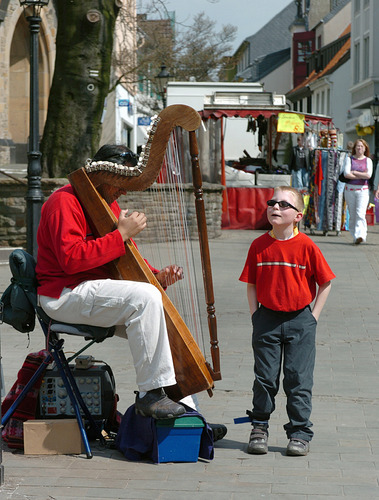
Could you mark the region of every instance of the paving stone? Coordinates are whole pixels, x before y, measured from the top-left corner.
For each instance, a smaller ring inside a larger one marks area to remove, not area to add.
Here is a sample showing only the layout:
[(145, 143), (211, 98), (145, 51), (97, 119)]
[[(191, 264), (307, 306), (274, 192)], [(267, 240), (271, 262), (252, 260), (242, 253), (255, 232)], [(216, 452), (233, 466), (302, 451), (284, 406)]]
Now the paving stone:
[[(379, 369), (378, 312), (377, 300), (379, 268), (378, 252), (379, 230), (378, 225), (369, 227), (369, 245), (351, 246), (349, 235), (343, 233), (339, 238), (311, 237), (320, 247), (337, 276), (318, 326), (316, 363), (312, 418), (315, 434), (308, 457), (286, 457), (285, 452), (287, 441), (282, 425), (287, 422), (285, 396), (281, 387), (276, 400), (277, 406), (270, 422), (269, 454), (262, 456), (248, 455), (246, 451), (251, 424), (234, 424), (234, 418), (245, 416), (246, 409), (251, 409), (253, 371), (251, 345), (251, 325), (244, 285), (237, 281), (250, 243), (261, 231), (223, 231), (220, 237), (210, 241), (220, 345), (223, 381), (217, 382), (212, 399), (205, 393), (198, 395), (202, 412), (209, 421), (227, 423), (228, 435), (215, 445), (215, 459), (209, 462), (160, 464), (129, 462), (117, 451), (93, 446), (94, 457), (89, 461), (83, 456), (24, 456), (22, 452), (13, 452), (5, 447), (3, 453), (5, 483), (0, 489), (0, 498), (15, 500), (80, 499), (103, 500), (108, 499), (209, 500), (211, 494), (219, 500), (252, 500), (265, 498), (283, 500), (379, 499), (379, 400), (377, 385)], [(91, 354), (111, 365), (116, 379), (116, 388), (120, 397), (119, 410), (123, 413), (134, 401), (135, 377), (127, 342), (114, 338), (91, 348)], [(37, 329), (28, 337), (5, 325), (0, 325), (2, 364), (6, 389), (11, 387), (28, 352), (40, 350), (43, 344), (42, 332)], [(7, 265), (0, 265), (0, 291), (8, 285), (10, 277)], [(68, 338), (66, 350), (74, 350), (83, 344), (81, 339)]]

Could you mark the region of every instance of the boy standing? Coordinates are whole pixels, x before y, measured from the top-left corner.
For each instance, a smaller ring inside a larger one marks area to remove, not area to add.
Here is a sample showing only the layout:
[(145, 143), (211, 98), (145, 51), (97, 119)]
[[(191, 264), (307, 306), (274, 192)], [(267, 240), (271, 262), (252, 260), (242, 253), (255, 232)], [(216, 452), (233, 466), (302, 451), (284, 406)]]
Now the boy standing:
[[(287, 414), (290, 421), (284, 426), (289, 442), (286, 451), (287, 455), (307, 455), (313, 434), (310, 420), (314, 365), (315, 361), (315, 337), (317, 322), (330, 291), (331, 281), (335, 276), (328, 265), (320, 250), (308, 236), (299, 232), (297, 226), (303, 216), (304, 204), (302, 196), (295, 188), (283, 186), (275, 188), (272, 200), (268, 200), (267, 216), (273, 230), (256, 239), (251, 245), (240, 280), (247, 283), (247, 295), (253, 326), (252, 341), (254, 356), (253, 410), (250, 414), (253, 426), (248, 445), (248, 454), (264, 454), (268, 452), (268, 421), (275, 408), (275, 397), (279, 388), (280, 370), (283, 362), (283, 386), (287, 399)], [(315, 298), (312, 311), (310, 305)]]

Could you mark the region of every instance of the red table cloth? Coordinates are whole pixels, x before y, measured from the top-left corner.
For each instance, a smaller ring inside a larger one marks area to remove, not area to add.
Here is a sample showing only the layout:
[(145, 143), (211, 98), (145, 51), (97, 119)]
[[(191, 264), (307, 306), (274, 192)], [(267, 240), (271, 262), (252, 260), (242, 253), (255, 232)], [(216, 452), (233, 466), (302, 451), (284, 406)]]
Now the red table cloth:
[(266, 213), (267, 205), (266, 201), (273, 197), (274, 188), (249, 187), (245, 188), (237, 188), (227, 187), (228, 210), (222, 215), (222, 229), (268, 229), (271, 227), (268, 222)]

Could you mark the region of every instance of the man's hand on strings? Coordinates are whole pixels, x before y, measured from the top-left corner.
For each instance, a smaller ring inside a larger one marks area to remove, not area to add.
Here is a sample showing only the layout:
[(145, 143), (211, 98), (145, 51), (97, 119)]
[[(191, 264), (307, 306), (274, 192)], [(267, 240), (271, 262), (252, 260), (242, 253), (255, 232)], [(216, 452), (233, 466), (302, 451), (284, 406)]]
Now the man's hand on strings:
[(132, 215), (127, 215), (128, 210), (121, 210), (121, 212), (118, 221), (118, 225), (117, 227), (121, 234), (124, 242), (135, 236), (139, 233), (145, 228), (147, 223), (147, 219), (145, 214), (141, 212), (134, 212), (130, 214)]
[(155, 275), (158, 281), (163, 288), (168, 288), (167, 287), (184, 278), (183, 269), (182, 267), (175, 265), (169, 265), (162, 269)]

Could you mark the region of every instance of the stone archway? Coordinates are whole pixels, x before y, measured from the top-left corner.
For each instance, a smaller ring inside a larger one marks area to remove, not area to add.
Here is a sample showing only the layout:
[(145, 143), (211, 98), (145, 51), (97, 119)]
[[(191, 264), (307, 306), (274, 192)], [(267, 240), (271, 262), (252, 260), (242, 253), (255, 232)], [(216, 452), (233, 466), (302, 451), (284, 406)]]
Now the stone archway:
[[(15, 27), (10, 47), (9, 60), (9, 84), (8, 119), (9, 135), (13, 142), (13, 150), (11, 154), (11, 163), (27, 163), (27, 158), (29, 126), (30, 60), (30, 36), (29, 25), (23, 14), (19, 18)], [(46, 118), (50, 80), (49, 75), (48, 59), (43, 29), (42, 25), (39, 37), (39, 126), (41, 136)]]

